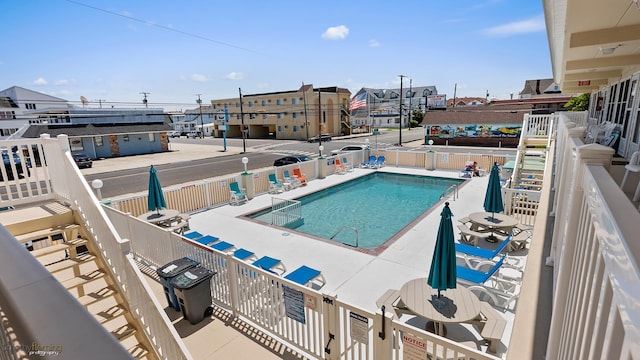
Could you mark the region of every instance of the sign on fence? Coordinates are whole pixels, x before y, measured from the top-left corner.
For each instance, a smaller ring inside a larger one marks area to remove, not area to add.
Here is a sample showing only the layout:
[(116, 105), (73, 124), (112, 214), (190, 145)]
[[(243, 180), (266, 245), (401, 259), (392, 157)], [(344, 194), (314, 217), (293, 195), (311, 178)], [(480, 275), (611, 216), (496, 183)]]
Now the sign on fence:
[(427, 359), (427, 346), (426, 341), (411, 334), (404, 332), (402, 336), (403, 348), (403, 360), (422, 360)]
[(353, 312), (350, 312), (350, 325), (351, 333), (350, 335), (353, 341), (354, 340), (364, 344), (368, 344), (368, 318)]
[(286, 286), (283, 289), (284, 298), (285, 312), (286, 316), (303, 324), (307, 323), (306, 322), (305, 313), (305, 303), (304, 296), (303, 292), (297, 290)]

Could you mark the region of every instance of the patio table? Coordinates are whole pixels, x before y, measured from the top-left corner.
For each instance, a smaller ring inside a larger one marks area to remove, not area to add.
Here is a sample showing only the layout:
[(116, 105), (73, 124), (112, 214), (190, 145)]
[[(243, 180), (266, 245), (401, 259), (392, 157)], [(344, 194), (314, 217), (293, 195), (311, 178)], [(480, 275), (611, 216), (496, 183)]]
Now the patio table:
[[(470, 229), (475, 231), (490, 232), (497, 232), (506, 235), (508, 235), (515, 226), (519, 223), (518, 220), (510, 216), (498, 213), (482, 212), (475, 212), (477, 213), (472, 213), (468, 216), (471, 223)], [(498, 241), (496, 239), (490, 239), (489, 235), (485, 240), (492, 242)]]
[(158, 212), (156, 211), (152, 211), (139, 215), (137, 218), (162, 227), (167, 227), (180, 218), (180, 213), (178, 210), (170, 209), (163, 209)]
[(480, 300), (468, 289), (460, 285), (454, 289), (448, 289), (441, 292), (440, 300), (443, 304), (441, 306), (437, 304), (437, 291), (429, 286), (426, 278), (417, 278), (404, 284), (400, 290), (400, 298), (406, 307), (415, 314), (433, 321), (436, 334), (443, 336), (445, 335), (445, 328), (443, 323), (459, 323), (468, 322), (474, 319), (480, 314), (481, 306)]

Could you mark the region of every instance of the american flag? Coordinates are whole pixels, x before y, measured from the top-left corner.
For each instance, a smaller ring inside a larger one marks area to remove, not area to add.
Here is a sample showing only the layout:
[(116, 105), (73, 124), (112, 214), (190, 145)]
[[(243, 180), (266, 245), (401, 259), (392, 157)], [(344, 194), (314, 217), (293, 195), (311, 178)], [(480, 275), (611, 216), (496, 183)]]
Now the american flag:
[(353, 98), (350, 104), (349, 109), (351, 111), (362, 108), (366, 107), (366, 102), (367, 94), (368, 93), (364, 92), (360, 94)]

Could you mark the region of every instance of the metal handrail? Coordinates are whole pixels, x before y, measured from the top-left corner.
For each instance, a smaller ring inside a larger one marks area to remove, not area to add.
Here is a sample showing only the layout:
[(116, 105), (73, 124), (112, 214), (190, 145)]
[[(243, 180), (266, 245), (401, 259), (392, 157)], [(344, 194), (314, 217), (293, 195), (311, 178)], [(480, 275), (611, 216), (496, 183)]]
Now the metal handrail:
[(444, 198), (449, 191), (449, 190), (453, 188), (453, 200), (455, 201), (457, 197), (458, 193), (458, 184), (452, 184), (446, 188), (440, 196), (439, 200), (440, 199)]
[[(330, 240), (332, 240), (340, 233), (344, 230), (347, 229), (354, 231), (356, 238), (355, 247), (358, 247), (359, 245), (359, 236), (358, 231), (355, 227), (349, 226), (343, 226), (335, 233), (330, 238)], [(350, 246), (354, 246), (353, 245), (345, 243), (343, 243)]]

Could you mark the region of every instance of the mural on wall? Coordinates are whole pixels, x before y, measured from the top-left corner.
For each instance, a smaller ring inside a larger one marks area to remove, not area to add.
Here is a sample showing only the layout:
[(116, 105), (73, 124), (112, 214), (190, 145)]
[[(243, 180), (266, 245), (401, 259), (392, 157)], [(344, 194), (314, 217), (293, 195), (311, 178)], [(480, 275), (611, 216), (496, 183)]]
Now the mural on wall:
[(467, 124), (463, 125), (449, 124), (444, 124), (442, 125), (431, 125), (426, 127), (426, 135), (430, 137), (446, 138), (467, 137), (481, 137), (502, 138), (506, 137), (513, 138), (520, 137), (522, 125), (520, 124)]

